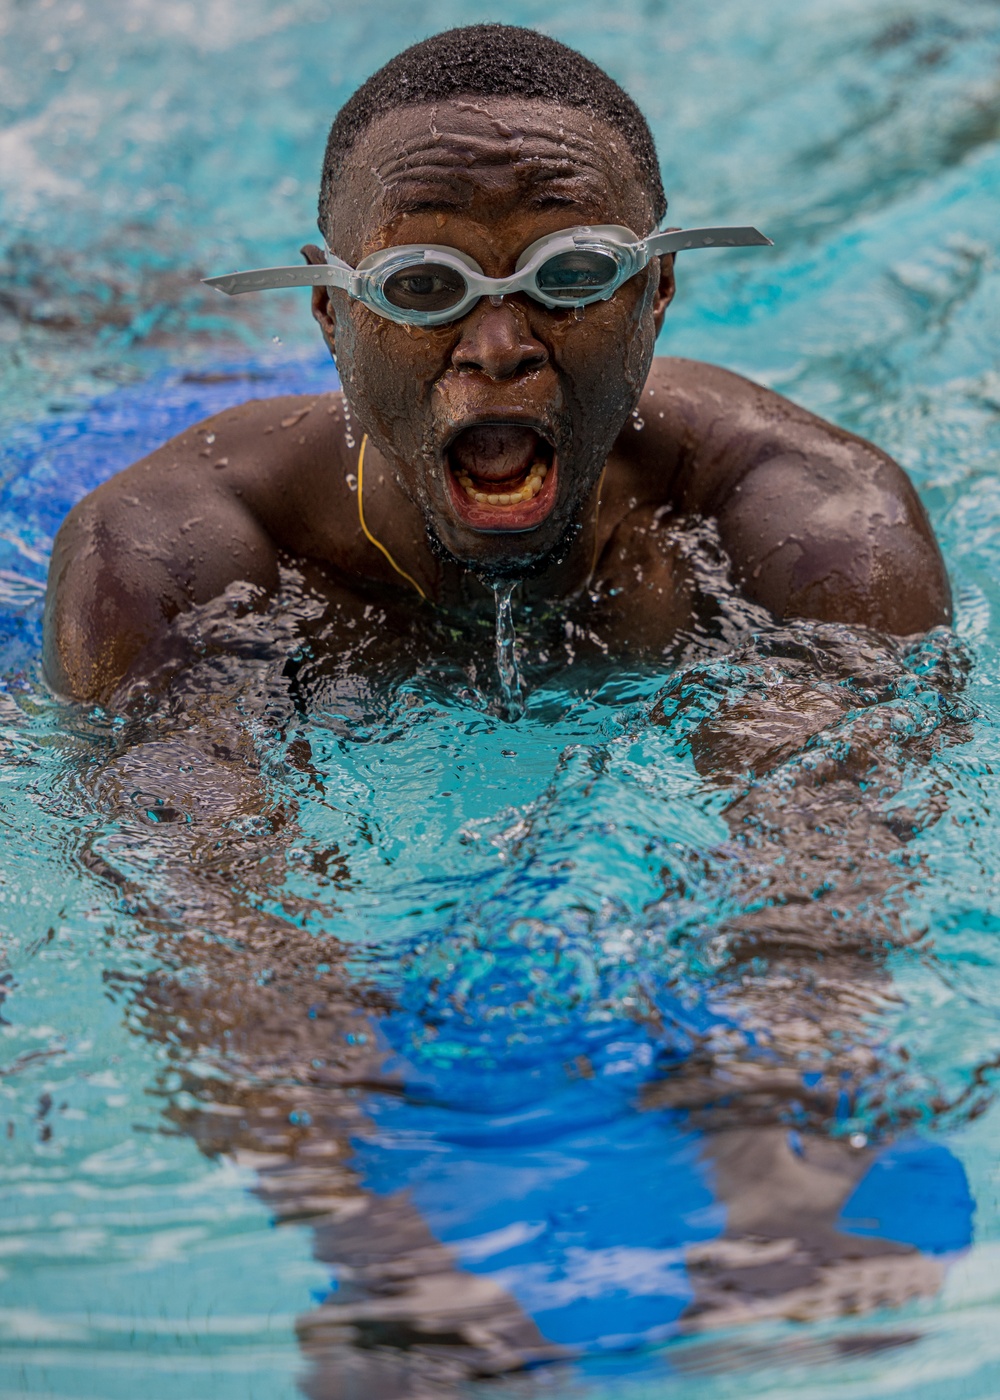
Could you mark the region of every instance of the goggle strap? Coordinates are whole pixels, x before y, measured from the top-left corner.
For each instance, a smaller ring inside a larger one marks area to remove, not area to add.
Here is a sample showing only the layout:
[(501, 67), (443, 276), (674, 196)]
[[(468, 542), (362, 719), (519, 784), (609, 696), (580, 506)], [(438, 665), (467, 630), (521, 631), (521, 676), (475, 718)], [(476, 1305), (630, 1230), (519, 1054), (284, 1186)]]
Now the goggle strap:
[(354, 278), (354, 271), (346, 264), (338, 260), (327, 265), (301, 265), (251, 270), (202, 279), (204, 284), (215, 288), (229, 295), (236, 295), (268, 289), (305, 286), (330, 286), (349, 289)]
[(710, 227), (671, 231), (652, 235), (644, 240), (649, 257), (704, 247), (773, 246), (772, 241), (752, 226), (734, 226), (730, 227)]

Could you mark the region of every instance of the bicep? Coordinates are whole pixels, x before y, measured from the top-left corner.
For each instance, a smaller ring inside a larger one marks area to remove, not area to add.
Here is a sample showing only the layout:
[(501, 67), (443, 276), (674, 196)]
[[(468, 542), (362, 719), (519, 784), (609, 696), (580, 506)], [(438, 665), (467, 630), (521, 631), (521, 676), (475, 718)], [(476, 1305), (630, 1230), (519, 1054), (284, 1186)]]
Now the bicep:
[(278, 579), (274, 543), (240, 501), (219, 493), (165, 491), (130, 494), (126, 478), (120, 478), (86, 498), (71, 513), (57, 535), (50, 567), (46, 603), (44, 652), (46, 676), (56, 690), (75, 699), (106, 699), (129, 672), (141, 667), (144, 654), (153, 651), (177, 614), (212, 599), (239, 579), (272, 591)]
[(747, 473), (718, 512), (720, 536), (742, 592), (780, 619), (794, 617), (866, 625), (894, 635), (911, 635), (951, 621), (950, 589), (941, 555), (922, 506), (904, 472), (890, 459), (859, 441), (851, 459), (841, 460), (848, 448), (842, 443), (812, 455), (798, 451), (772, 456)]

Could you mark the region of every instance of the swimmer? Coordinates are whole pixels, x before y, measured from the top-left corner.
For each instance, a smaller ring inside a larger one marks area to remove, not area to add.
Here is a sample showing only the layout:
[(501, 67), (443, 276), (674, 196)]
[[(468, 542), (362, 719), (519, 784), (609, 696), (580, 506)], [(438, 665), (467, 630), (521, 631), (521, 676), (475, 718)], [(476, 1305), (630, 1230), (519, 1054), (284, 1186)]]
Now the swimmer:
[[(521, 602), (560, 626), (571, 616), (610, 658), (661, 654), (696, 618), (696, 584), (673, 522), (714, 521), (734, 586), (776, 618), (843, 622), (908, 636), (951, 621), (950, 587), (927, 517), (904, 471), (881, 450), (729, 371), (684, 359), (653, 359), (655, 339), (674, 294), (674, 256), (697, 257), (698, 238), (657, 239), (667, 207), (650, 131), (634, 103), (604, 72), (572, 50), (534, 31), (477, 24), (432, 37), (394, 58), (355, 93), (332, 124), (323, 171), (318, 220), (326, 248), (308, 244), (302, 269), (213, 279), (223, 290), (310, 283), (313, 314), (340, 373), (342, 394), (253, 401), (190, 429), (88, 495), (69, 515), (55, 542), (47, 596), (45, 664), (53, 688), (78, 700), (109, 702), (164, 664), (175, 619), (244, 582), (263, 606), (277, 593), (281, 566), (299, 567), (333, 602), (346, 636), (408, 637), (426, 609), (467, 616), (493, 605), (492, 583), (519, 580)], [(714, 242), (767, 242), (753, 229), (715, 230)]]

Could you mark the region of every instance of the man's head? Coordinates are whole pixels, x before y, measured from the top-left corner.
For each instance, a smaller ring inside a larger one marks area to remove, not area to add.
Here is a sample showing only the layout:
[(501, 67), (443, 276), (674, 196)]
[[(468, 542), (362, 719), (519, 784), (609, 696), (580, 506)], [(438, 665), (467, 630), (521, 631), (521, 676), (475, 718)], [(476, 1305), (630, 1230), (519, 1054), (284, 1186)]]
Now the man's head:
[[(360, 423), (393, 465), (403, 490), (422, 508), (430, 533), (450, 555), (479, 572), (517, 576), (542, 568), (576, 531), (611, 446), (642, 391), (659, 323), (673, 290), (670, 259), (655, 260), (605, 300), (577, 310), (547, 307), (523, 293), (479, 300), (461, 319), (428, 329), (398, 325), (336, 290), (316, 289), (313, 311), (337, 360), (346, 394)], [(472, 258), (489, 277), (508, 276), (526, 248), (549, 233), (582, 225), (618, 225), (644, 236), (663, 218), (665, 203), (650, 132), (634, 103), (607, 75), (576, 52), (533, 31), (483, 24), (439, 35), (402, 53), (366, 82), (344, 107), (331, 127), (320, 198), (320, 225), (330, 249), (352, 265), (381, 248), (414, 244), (446, 245)]]

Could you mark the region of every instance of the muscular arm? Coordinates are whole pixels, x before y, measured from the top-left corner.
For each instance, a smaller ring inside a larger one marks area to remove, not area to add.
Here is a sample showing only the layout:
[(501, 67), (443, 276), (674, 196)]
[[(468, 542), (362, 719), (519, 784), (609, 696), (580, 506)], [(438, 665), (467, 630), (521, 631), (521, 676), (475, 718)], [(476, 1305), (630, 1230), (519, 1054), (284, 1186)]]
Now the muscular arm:
[(739, 588), (779, 619), (796, 617), (861, 624), (897, 635), (910, 635), (951, 621), (950, 589), (940, 552), (923, 508), (905, 473), (892, 459), (871, 444), (820, 419), (774, 393), (724, 370), (688, 360), (657, 360), (642, 404), (652, 447), (674, 472), (674, 498), (681, 511), (715, 518)]
[(330, 557), (337, 543), (324, 538), (336, 489), (343, 491), (342, 472), (333, 471), (339, 396), (308, 397), (248, 403), (192, 428), (100, 487), (75, 506), (58, 533), (50, 566), (45, 619), (45, 671), (54, 689), (72, 698), (105, 701), (128, 676), (153, 670), (176, 615), (221, 595), (230, 584), (242, 580), (270, 594), (278, 584), (278, 552)]
[(188, 464), (166, 465), (162, 450), (100, 488), (77, 506), (64, 523), (56, 539), (50, 569), (45, 622), (45, 670), (54, 689), (73, 698), (105, 700), (150, 648), (155, 648), (177, 613), (221, 594), (230, 583), (241, 579), (270, 590), (277, 582), (276, 552), (272, 541), (240, 498), (204, 479)]

